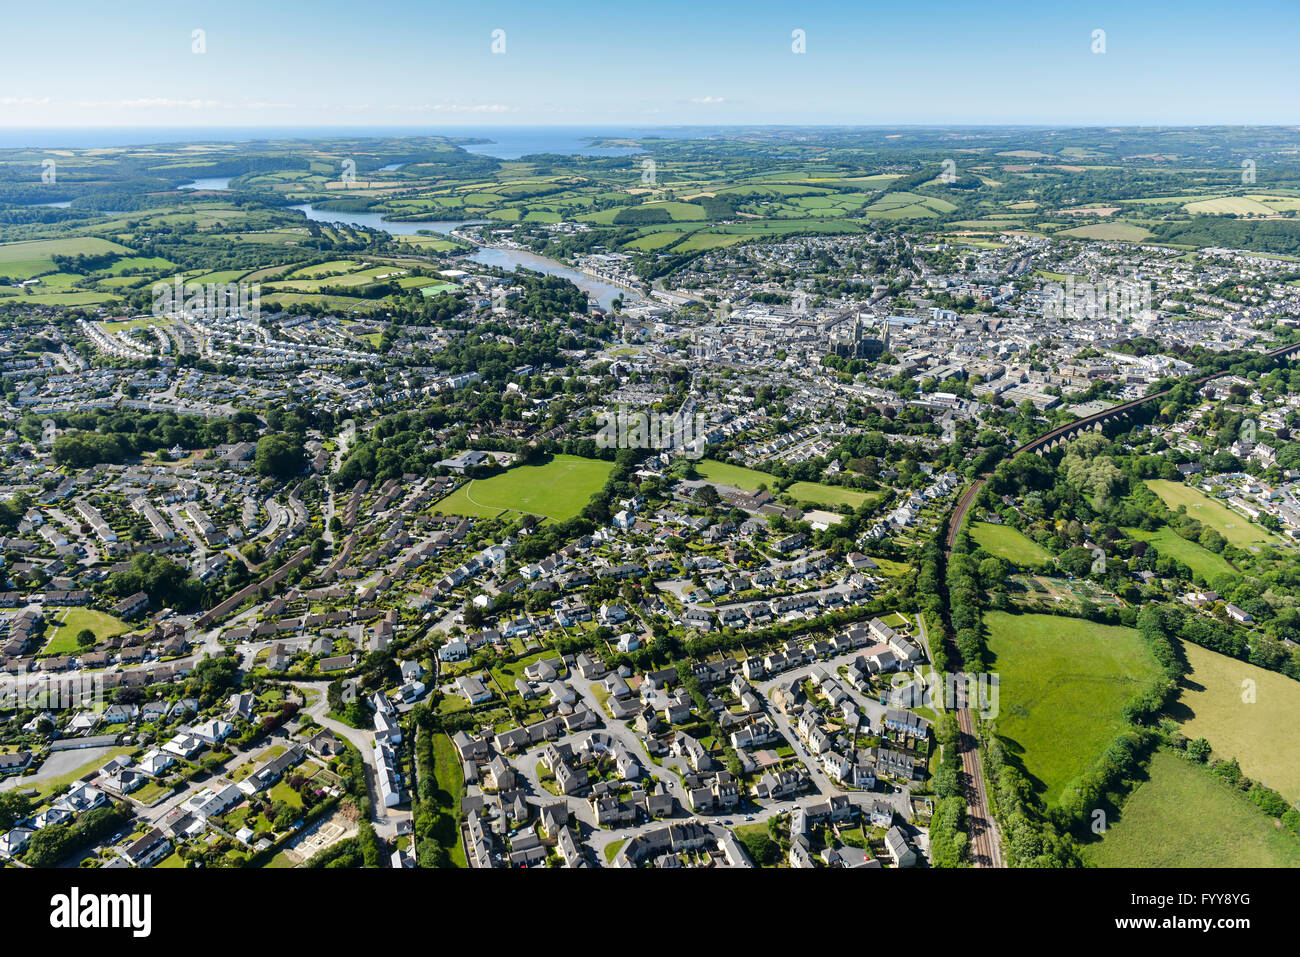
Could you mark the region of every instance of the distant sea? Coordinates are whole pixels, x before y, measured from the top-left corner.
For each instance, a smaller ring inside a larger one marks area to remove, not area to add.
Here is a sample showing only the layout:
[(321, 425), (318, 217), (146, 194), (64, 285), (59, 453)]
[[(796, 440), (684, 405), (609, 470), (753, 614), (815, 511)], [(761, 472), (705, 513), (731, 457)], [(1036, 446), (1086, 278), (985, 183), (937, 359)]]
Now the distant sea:
[(631, 148), (592, 148), (587, 141), (590, 136), (625, 137), (666, 134), (666, 128), (562, 127), (132, 127), (42, 128), (0, 127), (0, 148), (79, 149), (134, 146), (166, 143), (231, 142), (291, 138), (430, 136), (485, 139), (492, 142), (465, 146), (467, 150), (505, 160), (538, 153), (595, 156), (619, 156), (637, 152)]

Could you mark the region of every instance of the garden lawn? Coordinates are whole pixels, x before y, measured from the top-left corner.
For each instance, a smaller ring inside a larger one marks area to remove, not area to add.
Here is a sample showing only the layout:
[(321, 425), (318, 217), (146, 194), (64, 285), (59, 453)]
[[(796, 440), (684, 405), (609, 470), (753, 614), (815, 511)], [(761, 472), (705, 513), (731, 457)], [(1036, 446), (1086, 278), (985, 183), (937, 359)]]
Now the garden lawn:
[(292, 789), (289, 785), (287, 780), (281, 780), (269, 791), (269, 796), (272, 801), (281, 801), (297, 808), (303, 807), (302, 799), (298, 792)]
[(999, 675), (997, 730), (1009, 752), (1020, 757), (1047, 804), (1054, 804), (1068, 784), (1091, 766), (1125, 723), (1122, 709), (1158, 670), (1155, 662), (1136, 630), (1067, 617), (990, 611), (983, 617), (989, 633), (988, 646), (996, 657), (991, 670)]
[(877, 563), (879, 574), (889, 578), (900, 576), (908, 571), (910, 566), (906, 563), (877, 557), (873, 557), (873, 561)]

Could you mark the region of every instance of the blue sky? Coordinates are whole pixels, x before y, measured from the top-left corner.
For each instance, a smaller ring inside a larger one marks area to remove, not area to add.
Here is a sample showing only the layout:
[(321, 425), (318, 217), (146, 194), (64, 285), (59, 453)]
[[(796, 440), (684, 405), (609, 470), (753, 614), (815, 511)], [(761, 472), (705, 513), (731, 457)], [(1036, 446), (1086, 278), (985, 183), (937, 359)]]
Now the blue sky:
[[(982, 123), (1077, 124), (1300, 123), (1300, 0), (1071, 2), (986, 0), (899, 2), (624, 2), (471, 2), (231, 0), (217, 4), (134, 0), (113, 4), (80, 0), (53, 5), (0, 0), (0, 126), (169, 125), (200, 126), (591, 126), (699, 124), (874, 124)], [(792, 53), (792, 31), (806, 34), (806, 54)], [(206, 53), (193, 53), (192, 31), (205, 30)], [(492, 31), (505, 31), (505, 53), (492, 54)], [(1092, 53), (1094, 30), (1105, 30), (1105, 53)]]

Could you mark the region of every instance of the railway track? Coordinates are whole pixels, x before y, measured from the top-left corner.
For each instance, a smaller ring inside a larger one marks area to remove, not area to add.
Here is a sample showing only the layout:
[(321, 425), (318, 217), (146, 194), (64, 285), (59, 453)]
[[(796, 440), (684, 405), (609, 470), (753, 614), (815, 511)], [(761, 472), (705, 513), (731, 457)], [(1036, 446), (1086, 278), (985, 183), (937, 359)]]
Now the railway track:
[(948, 529), (945, 546), (945, 555), (949, 554), (955, 544), (957, 535), (975, 498), (985, 481), (985, 477), (979, 477), (962, 494), (955, 507)]
[[(971, 859), (975, 867), (1003, 867), (1000, 832), (989, 810), (975, 721), (965, 697), (968, 682), (958, 682), (960, 699), (955, 709), (959, 727), (958, 750), (962, 765), (962, 780), (967, 802), (967, 821), (971, 842)], [(1049, 447), (1053, 442), (1094, 425), (1128, 413), (1149, 402), (1158, 401), (1172, 393), (1172, 387), (1059, 427), (1017, 448), (1012, 456)], [(945, 542), (945, 558), (950, 554), (971, 507), (989, 475), (985, 474), (976, 478), (962, 493), (951, 516)], [(1265, 356), (1281, 358), (1300, 351), (1300, 343), (1271, 350)], [(1206, 375), (1190, 380), (1196, 386), (1231, 373), (1225, 371)]]
[[(1027, 452), (1032, 452), (1050, 446), (1053, 442), (1094, 425), (1128, 413), (1147, 403), (1165, 398), (1173, 392), (1173, 387), (1150, 394), (1056, 428), (1047, 433), (1021, 445), (1011, 453), (1011, 457)], [(972, 503), (989, 475), (985, 474), (975, 479), (960, 497), (952, 515), (946, 539), (946, 552), (950, 553)], [(1272, 349), (1262, 355), (1272, 358), (1281, 358), (1300, 351), (1300, 343)], [(1233, 373), (1228, 370), (1201, 376), (1189, 382), (1196, 386)]]
[(971, 711), (964, 700), (956, 710), (959, 727), (958, 749), (962, 764), (962, 779), (967, 798), (967, 825), (971, 840), (971, 860), (975, 867), (998, 868), (1005, 866), (1002, 858), (1000, 833), (997, 824), (989, 810), (978, 740)]

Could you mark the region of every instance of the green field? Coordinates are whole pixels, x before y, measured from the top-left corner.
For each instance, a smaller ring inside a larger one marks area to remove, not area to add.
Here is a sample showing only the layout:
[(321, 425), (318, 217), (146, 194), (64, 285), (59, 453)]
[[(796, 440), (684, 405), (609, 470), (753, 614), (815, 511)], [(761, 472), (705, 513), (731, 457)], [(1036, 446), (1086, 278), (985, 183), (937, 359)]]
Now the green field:
[(770, 489), (780, 482), (776, 477), (766, 473), (736, 465), (710, 460), (702, 460), (695, 463), (697, 471), (703, 479), (723, 485), (750, 491), (757, 490), (761, 483)]
[(979, 546), (993, 555), (1019, 565), (1034, 565), (1052, 561), (1052, 554), (1013, 527), (975, 521), (971, 526), (971, 534)]
[(75, 655), (81, 650), (76, 641), (77, 634), (82, 630), (88, 628), (95, 633), (97, 643), (127, 631), (129, 627), (114, 616), (90, 609), (80, 608), (69, 608), (55, 616), (59, 624), (50, 639), (42, 650), (41, 654), (62, 656)]
[(989, 633), (988, 647), (996, 657), (992, 668), (999, 676), (1000, 712), (996, 719), (997, 729), (1010, 753), (1018, 755), (1049, 805), (1054, 804), (1071, 781), (1088, 769), (1125, 723), (1122, 710), (1144, 683), (1158, 672), (1154, 660), (1135, 630), (1058, 616), (1030, 614), (1020, 615), (991, 611), (983, 617)]
[(650, 202), (638, 207), (620, 207), (603, 210), (580, 217), (586, 221), (608, 225), (613, 224), (616, 216), (628, 208), (658, 209), (664, 211), (672, 221), (700, 221), (706, 218), (703, 208), (693, 203), (674, 201), (666, 202)]
[(1300, 841), (1280, 830), (1244, 796), (1234, 793), (1212, 778), (1206, 771), (1173, 754), (1157, 750), (1147, 767), (1149, 777), (1128, 796), (1119, 821), (1113, 823), (1101, 841), (1084, 846), (1084, 860), (1098, 867), (1300, 867)]
[(1180, 505), (1186, 505), (1188, 515), (1219, 532), (1231, 543), (1243, 548), (1263, 544), (1280, 544), (1281, 540), (1261, 527), (1253, 524), (1246, 517), (1235, 512), (1193, 487), (1174, 481), (1155, 479), (1147, 479), (1146, 483), (1172, 510), (1177, 511)]
[(866, 208), (872, 218), (881, 219), (929, 218), (952, 211), (957, 208), (948, 201), (909, 192), (889, 192)]
[(454, 514), (475, 517), (492, 517), (508, 510), (530, 513), (558, 521), (574, 517), (586, 506), (592, 496), (604, 486), (612, 469), (612, 463), (566, 455), (557, 455), (546, 465), (524, 465), (484, 480), (473, 480), (437, 504), (435, 511), (439, 514)]
[(1151, 236), (1150, 232), (1141, 226), (1124, 223), (1095, 223), (1065, 230), (1055, 235), (1099, 241), (1143, 242)]
[(1234, 216), (1256, 215), (1263, 216), (1272, 215), (1277, 211), (1249, 197), (1223, 197), (1225, 198), (1209, 199), (1188, 203), (1183, 207), (1187, 212), (1193, 214), (1229, 215)]
[(130, 252), (127, 248), (116, 243), (97, 237), (79, 237), (0, 244), (0, 275), (23, 280), (55, 270), (51, 256), (98, 255), (110, 252), (123, 253)]
[(880, 499), (880, 493), (869, 493), (847, 488), (819, 483), (801, 481), (793, 483), (785, 491), (801, 504), (809, 504), (825, 506), (848, 505), (856, 509), (865, 502)]
[(167, 325), (167, 320), (150, 316), (146, 317), (116, 321), (104, 321), (100, 323), (104, 332), (109, 334), (141, 328), (151, 327), (155, 325)]
[(396, 241), (413, 245), (425, 250), (440, 252), (461, 248), (461, 243), (435, 236), (421, 235), (405, 235), (393, 237)]
[[(1191, 670), (1175, 711), (1182, 722), (1182, 732), (1190, 738), (1202, 737), (1209, 741), (1217, 758), (1236, 758), (1245, 774), (1268, 785), (1292, 802), (1300, 801), (1300, 693), (1300, 682), (1184, 641), (1183, 645)], [(1247, 681), (1253, 682), (1253, 701), (1242, 700), (1249, 697)]]
[(1128, 528), (1123, 530), (1132, 537), (1152, 543), (1162, 556), (1174, 559), (1186, 565), (1195, 573), (1208, 580), (1210, 576), (1222, 573), (1233, 573), (1235, 570), (1229, 562), (1221, 556), (1181, 537), (1170, 527), (1164, 526), (1155, 532), (1148, 532), (1140, 529)]
[[(764, 484), (770, 491), (781, 480), (767, 473), (737, 465), (710, 460), (701, 460), (695, 464), (700, 476), (707, 481), (748, 491), (754, 491)], [(881, 497), (879, 493), (869, 493), (847, 488), (820, 483), (801, 481), (792, 484), (785, 490), (797, 503), (822, 506), (846, 504), (856, 508), (864, 502)]]
[(909, 570), (910, 566), (905, 563), (882, 558), (875, 558), (874, 560), (878, 567), (879, 574), (889, 578), (897, 577), (904, 574)]
[(23, 294), (22, 303), (28, 306), (77, 306), (105, 304), (116, 301), (118, 297), (114, 293), (86, 291), (64, 291), (55, 292)]
[(435, 733), (433, 737), (434, 769), (438, 790), (447, 796), (446, 800), (450, 802), (446, 809), (456, 823), (457, 840), (448, 850), (454, 867), (468, 868), (463, 842), (459, 838), (459, 828), (462, 817), (461, 808), (461, 793), (464, 787), (464, 779), (458, 755), (450, 737), (445, 734)]

